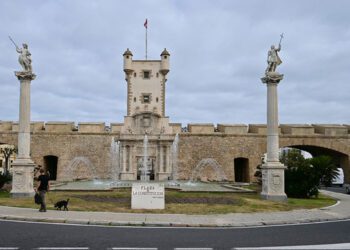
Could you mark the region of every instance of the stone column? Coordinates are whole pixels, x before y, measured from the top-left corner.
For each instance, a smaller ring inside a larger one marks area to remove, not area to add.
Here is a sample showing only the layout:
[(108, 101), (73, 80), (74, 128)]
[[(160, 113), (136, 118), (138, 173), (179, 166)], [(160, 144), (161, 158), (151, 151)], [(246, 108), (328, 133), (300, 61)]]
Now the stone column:
[(166, 161), (165, 172), (168, 173), (170, 172), (170, 168), (169, 170), (170, 166), (170, 147), (168, 146), (166, 146)]
[(14, 72), (20, 82), (20, 95), (19, 120), (18, 143), (18, 155), (16, 160), (12, 163), (13, 171), (12, 189), (11, 192), (12, 197), (19, 197), (34, 196), (34, 191), (33, 187), (34, 169), (35, 165), (30, 156), (30, 87), (31, 81), (35, 79), (36, 75), (29, 71), (21, 71), (17, 72)]
[(263, 164), (261, 169), (262, 173), (262, 188), (261, 197), (264, 199), (278, 201), (285, 201), (287, 197), (284, 190), (284, 171), (286, 167), (279, 161), (279, 141), (278, 118), (278, 103), (277, 86), (279, 82), (283, 79), (283, 75), (279, 74), (276, 72), (268, 72), (265, 77), (260, 80), (267, 85), (267, 155), (266, 162)]
[(126, 152), (126, 146), (123, 146), (122, 149), (122, 161), (123, 163), (122, 168), (122, 172), (125, 173), (126, 171), (127, 158), (126, 155), (127, 155)]

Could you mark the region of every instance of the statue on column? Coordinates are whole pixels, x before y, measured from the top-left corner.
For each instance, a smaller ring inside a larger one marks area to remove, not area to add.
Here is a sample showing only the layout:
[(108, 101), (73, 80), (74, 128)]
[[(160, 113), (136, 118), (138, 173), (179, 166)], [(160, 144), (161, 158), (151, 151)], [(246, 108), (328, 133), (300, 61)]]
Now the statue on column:
[(32, 72), (32, 67), (31, 62), (32, 64), (31, 54), (26, 43), (23, 43), (22, 48), (19, 48), (17, 45), (9, 35), (9, 38), (15, 46), (16, 47), (16, 51), (20, 54), (18, 59), (20, 64), (25, 72)]
[(32, 72), (32, 68), (31, 63), (32, 61), (30, 55), (31, 57), (31, 54), (28, 49), (28, 45), (24, 43), (23, 46), (23, 48), (20, 48), (16, 47), (16, 50), (19, 54), (20, 52), (19, 58), (19, 62), (21, 65), (24, 71)]
[(283, 38), (283, 34), (279, 35), (281, 36), (279, 44), (277, 49), (274, 45), (272, 45), (270, 50), (268, 51), (267, 62), (268, 65), (266, 71), (265, 69), (265, 74), (268, 75), (269, 73), (276, 72), (276, 68), (282, 63), (282, 61), (279, 56), (278, 53), (281, 49), (281, 42)]

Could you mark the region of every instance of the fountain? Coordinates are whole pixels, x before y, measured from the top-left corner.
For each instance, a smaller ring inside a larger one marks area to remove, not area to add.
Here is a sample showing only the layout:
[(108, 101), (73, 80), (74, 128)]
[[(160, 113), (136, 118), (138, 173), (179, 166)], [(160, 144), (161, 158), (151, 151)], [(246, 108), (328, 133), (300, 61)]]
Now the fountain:
[(120, 173), (120, 169), (119, 154), (120, 156), (119, 147), (119, 141), (117, 141), (113, 138), (112, 137), (110, 153), (111, 161), (111, 178), (113, 181), (117, 181), (121, 178), (119, 178)]
[(70, 178), (70, 177), (75, 176), (76, 178), (75, 177), (76, 180), (89, 179), (95, 179), (97, 175), (96, 172), (96, 168), (87, 157), (79, 156), (74, 158), (73, 159), (69, 164), (68, 163), (66, 175)]
[[(171, 161), (172, 169), (170, 181), (152, 181), (153, 184), (160, 184), (167, 188), (184, 191), (195, 192), (247, 192), (250, 190), (244, 190), (225, 183), (206, 182), (206, 180), (210, 180), (223, 181), (227, 179), (223, 170), (219, 163), (214, 158), (207, 158), (203, 159), (197, 164), (192, 173), (190, 181), (178, 181), (178, 165), (179, 143), (179, 136), (177, 133), (171, 147)], [(138, 181), (132, 180), (120, 180), (120, 142), (112, 138), (110, 152), (111, 161), (110, 170), (110, 179), (100, 180), (95, 179), (90, 181), (75, 181), (54, 187), (57, 190), (107, 190), (119, 188), (130, 188)], [(96, 176), (96, 169), (87, 157), (75, 157), (69, 164), (68, 176), (76, 176), (80, 179), (91, 179)], [(139, 169), (140, 173), (140, 181), (150, 184), (149, 147), (148, 135), (144, 135), (143, 144), (143, 151)], [(197, 182), (198, 179), (202, 180), (205, 179), (205, 182)], [(209, 178), (208, 174), (208, 170), (211, 175)]]
[(223, 181), (227, 180), (226, 174), (224, 172), (221, 165), (214, 159), (212, 158), (205, 158), (200, 161), (194, 169), (191, 177), (190, 182), (194, 182), (195, 181), (199, 178), (201, 178), (201, 176), (199, 175), (203, 174), (205, 168), (207, 167), (211, 167), (214, 172), (216, 176), (216, 181)]
[(149, 174), (148, 163), (148, 138), (146, 134), (145, 134), (143, 142), (143, 160), (141, 169), (141, 173), (140, 180), (148, 182), (150, 178)]

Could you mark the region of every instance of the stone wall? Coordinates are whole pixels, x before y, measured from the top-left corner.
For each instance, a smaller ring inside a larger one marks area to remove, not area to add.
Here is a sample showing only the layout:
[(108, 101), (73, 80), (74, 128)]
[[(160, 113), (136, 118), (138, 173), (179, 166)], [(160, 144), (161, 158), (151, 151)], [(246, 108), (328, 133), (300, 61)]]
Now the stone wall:
[[(53, 121), (51, 122), (31, 122), (31, 132), (45, 132), (64, 133), (68, 132), (85, 133), (119, 133), (124, 124), (125, 123), (111, 123), (110, 126), (106, 126), (105, 123), (91, 122), (82, 122), (77, 125), (73, 122), (63, 122)], [(344, 124), (345, 125), (333, 124), (281, 124), (279, 128), (280, 134), (308, 136), (309, 135), (343, 136), (350, 136), (350, 125)], [(216, 134), (220, 133), (227, 134), (253, 134), (266, 135), (266, 124), (251, 124), (247, 125), (243, 124), (217, 124), (217, 126), (211, 123), (196, 124), (188, 124), (187, 129), (188, 133), (197, 134)], [(13, 132), (18, 132), (18, 122), (6, 121), (0, 121), (0, 133)], [(174, 133), (181, 133), (181, 123), (169, 123), (169, 126), (173, 128)]]
[(58, 157), (57, 172), (57, 179), (62, 180), (81, 179), (91, 179), (95, 177), (104, 178), (108, 178), (110, 174), (110, 168), (111, 164), (110, 159), (110, 151), (112, 136), (108, 134), (76, 134), (72, 133), (68, 134), (54, 133), (38, 133), (32, 135), (31, 149), (32, 159), (36, 164), (45, 166), (44, 157), (47, 156), (54, 156)]
[[(114, 123), (109, 127), (102, 123), (80, 123), (76, 126), (73, 122), (36, 122), (31, 124), (31, 157), (37, 165), (45, 165), (44, 156), (58, 156), (58, 169), (57, 176), (59, 180), (65, 180), (77, 178), (90, 178), (94, 175), (100, 178), (108, 178), (110, 174), (110, 152), (112, 139), (120, 136), (121, 123)], [(188, 124), (188, 132), (181, 132), (181, 124), (170, 124), (175, 134), (169, 135), (172, 139), (178, 132), (180, 137), (179, 144), (179, 178), (188, 179), (199, 162), (204, 159), (213, 159), (222, 167), (229, 181), (235, 179), (234, 163), (236, 159), (246, 159), (249, 164), (249, 172), (248, 181), (253, 181), (256, 168), (261, 162), (261, 158), (266, 151), (266, 124), (236, 125), (219, 124), (216, 128), (213, 124)], [(350, 166), (349, 162), (350, 150), (350, 144), (349, 125), (317, 125), (293, 124), (291, 125), (280, 125), (280, 147), (291, 146), (306, 150), (314, 155), (325, 154), (331, 155), (344, 169), (346, 181), (350, 181)], [(18, 124), (14, 122), (6, 122), (0, 121), (0, 144), (8, 144), (17, 145), (17, 138)], [(214, 178), (209, 165), (202, 173), (209, 178)]]
[(249, 166), (250, 168), (248, 181), (253, 181), (256, 168), (261, 162), (261, 158), (266, 151), (266, 138), (263, 136), (250, 136), (210, 134), (198, 134), (196, 135), (184, 133), (180, 135), (179, 146), (179, 166), (181, 166), (179, 170), (179, 177), (182, 179), (186, 179), (193, 174), (192, 173), (201, 160), (211, 158), (217, 161), (223, 168), (228, 180), (234, 180), (234, 158), (245, 158), (249, 159)]

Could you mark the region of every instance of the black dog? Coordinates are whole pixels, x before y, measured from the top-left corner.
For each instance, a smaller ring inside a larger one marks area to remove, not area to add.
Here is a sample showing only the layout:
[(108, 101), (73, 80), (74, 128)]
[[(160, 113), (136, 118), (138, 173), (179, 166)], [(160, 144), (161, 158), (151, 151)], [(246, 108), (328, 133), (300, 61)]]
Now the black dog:
[(62, 200), (55, 203), (54, 207), (58, 210), (62, 210), (62, 207), (64, 207), (64, 210), (68, 211), (68, 205), (69, 199), (65, 200)]

